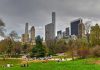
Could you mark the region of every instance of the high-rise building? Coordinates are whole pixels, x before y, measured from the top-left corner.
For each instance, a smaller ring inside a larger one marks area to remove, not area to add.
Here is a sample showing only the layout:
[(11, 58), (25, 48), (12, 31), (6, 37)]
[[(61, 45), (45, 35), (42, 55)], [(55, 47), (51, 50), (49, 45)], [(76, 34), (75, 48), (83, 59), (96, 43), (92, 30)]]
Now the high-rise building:
[(63, 34), (61, 30), (59, 31), (57, 31), (57, 39), (59, 39), (63, 38)]
[(76, 20), (71, 22), (71, 35), (75, 35), (78, 36), (78, 26), (82, 21), (82, 19), (80, 18)]
[(45, 41), (52, 40), (56, 39), (55, 38), (55, 12), (52, 12), (52, 23), (45, 25)]
[(29, 42), (29, 38), (28, 29), (28, 23), (26, 23), (25, 28), (25, 37), (24, 35), (25, 42)]
[(22, 34), (22, 40), (21, 38), (22, 42), (25, 42), (25, 34)]
[(66, 36), (66, 31), (64, 31), (63, 34), (63, 38), (67, 37)]
[(69, 28), (68, 26), (65, 30), (66, 36), (69, 36)]
[(46, 41), (51, 40), (53, 40), (55, 38), (54, 29), (54, 24), (52, 23), (48, 24), (45, 26), (45, 39)]
[(32, 46), (33, 45), (35, 45), (35, 28), (36, 27), (32, 26), (30, 32), (30, 37)]
[(82, 38), (85, 34), (85, 27), (83, 23), (81, 22), (78, 26), (78, 34), (79, 38)]
[(54, 12), (52, 12), (52, 22), (54, 26), (53, 25), (54, 29), (54, 37), (56, 32), (55, 29), (56, 31), (56, 25), (55, 27), (56, 23), (56, 13)]
[(55, 23), (56, 19), (55, 21), (56, 17), (56, 16), (55, 12), (52, 12), (52, 23), (56, 24)]
[(25, 26), (25, 32), (26, 33), (22, 34), (22, 42), (27, 43), (29, 42), (29, 38), (28, 29), (28, 23), (26, 23)]
[(25, 28), (25, 34), (28, 34), (28, 23), (26, 23)]
[[(25, 32), (26, 33), (22, 34), (22, 42), (25, 43), (30, 43), (31, 45), (35, 45), (35, 27), (33, 26), (31, 27), (30, 32), (29, 34), (28, 30), (29, 32), (28, 27), (28, 23), (26, 23), (25, 26)], [(30, 36), (29, 37), (29, 35), (30, 35)]]

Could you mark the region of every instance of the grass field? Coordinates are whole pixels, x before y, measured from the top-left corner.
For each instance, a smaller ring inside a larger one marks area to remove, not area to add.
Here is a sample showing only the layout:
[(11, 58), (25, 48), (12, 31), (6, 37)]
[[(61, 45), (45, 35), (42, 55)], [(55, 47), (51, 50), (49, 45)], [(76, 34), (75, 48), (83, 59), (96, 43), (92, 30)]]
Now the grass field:
[[(36, 63), (31, 63), (30, 62), (29, 67), (19, 67), (21, 66), (16, 64), (18, 63), (17, 60), (12, 60), (12, 64), (13, 63), (14, 63), (14, 67), (6, 68), (4, 68), (0, 67), (0, 70), (100, 70), (100, 65), (95, 64), (91, 63), (87, 63), (93, 61), (91, 60), (87, 61), (89, 60), (79, 60), (71, 61), (59, 62), (53, 61), (45, 63), (40, 62)], [(6, 61), (9, 62), (10, 61), (11, 62), (10, 60)], [(2, 63), (1, 62), (1, 64), (2, 64)]]
[(9, 64), (18, 65), (21, 61), (22, 60), (14, 59), (5, 59), (7, 60), (0, 59), (0, 67), (2, 67), (4, 65)]

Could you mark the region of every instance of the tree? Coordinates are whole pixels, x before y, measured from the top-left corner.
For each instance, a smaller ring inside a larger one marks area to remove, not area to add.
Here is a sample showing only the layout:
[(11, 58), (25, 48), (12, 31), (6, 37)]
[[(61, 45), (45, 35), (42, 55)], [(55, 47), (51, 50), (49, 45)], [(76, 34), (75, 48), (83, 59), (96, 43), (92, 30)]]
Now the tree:
[(21, 53), (22, 49), (22, 47), (21, 42), (16, 42), (15, 46), (13, 47), (13, 51), (12, 49), (14, 55), (19, 55)]
[(68, 49), (66, 41), (63, 39), (61, 39), (57, 41), (55, 47), (55, 52), (58, 53), (63, 53), (67, 51)]
[(12, 57), (11, 56), (12, 51), (13, 47), (13, 44), (11, 39), (9, 37), (7, 40), (7, 45), (8, 43), (6, 54), (7, 52), (8, 56)]
[(47, 51), (45, 46), (43, 45), (42, 41), (43, 41), (41, 37), (39, 36), (37, 36), (36, 39), (36, 45), (37, 46), (33, 47), (32, 51), (32, 55), (31, 53), (32, 57), (42, 57), (46, 56)]
[[(17, 47), (18, 49), (18, 46), (16, 45), (19, 45), (15, 43), (18, 43), (14, 40), (18, 38), (18, 36), (17, 32), (13, 31), (12, 30), (9, 34), (9, 36), (5, 38), (6, 42), (5, 43), (7, 44), (6, 48), (6, 52), (10, 58), (11, 56), (12, 55), (16, 53), (16, 51), (18, 51)], [(15, 49), (16, 49), (16, 50), (15, 51)]]
[(88, 46), (86, 41), (85, 41), (81, 39), (82, 40), (79, 40), (78, 44), (79, 42), (79, 46), (77, 50), (77, 56), (80, 56), (78, 57), (83, 59), (87, 57), (88, 57), (89, 53), (89, 50), (87, 46)]
[(71, 54), (72, 60), (74, 60), (74, 50), (75, 44), (74, 40), (69, 40), (68, 45), (69, 43), (69, 50)]
[(90, 38), (92, 46), (96, 45), (100, 45), (100, 27), (97, 23), (96, 25), (91, 27)]
[(48, 40), (47, 42), (46, 40), (46, 45), (49, 49), (49, 55), (57, 54), (56, 53), (56, 41), (54, 40)]
[(0, 36), (5, 37), (5, 32), (4, 34), (5, 28), (4, 30), (5, 24), (0, 18)]
[(23, 44), (22, 47), (23, 53), (26, 54), (29, 52), (28, 49), (30, 46), (27, 44)]
[(85, 24), (85, 28), (86, 34), (88, 45), (89, 47), (90, 41), (90, 37), (89, 33), (91, 25), (90, 26), (91, 21), (87, 21)]
[(19, 39), (19, 37), (16, 31), (14, 31), (14, 30), (10, 32), (9, 35), (9, 36), (12, 40)]
[[(4, 34), (5, 28), (4, 30), (5, 24), (0, 18), (0, 36), (5, 37), (5, 32)], [(0, 45), (0, 49), (2, 49), (2, 53), (4, 53), (5, 47), (1, 46), (1, 44)], [(3, 46), (5, 44), (3, 43), (2, 43)]]

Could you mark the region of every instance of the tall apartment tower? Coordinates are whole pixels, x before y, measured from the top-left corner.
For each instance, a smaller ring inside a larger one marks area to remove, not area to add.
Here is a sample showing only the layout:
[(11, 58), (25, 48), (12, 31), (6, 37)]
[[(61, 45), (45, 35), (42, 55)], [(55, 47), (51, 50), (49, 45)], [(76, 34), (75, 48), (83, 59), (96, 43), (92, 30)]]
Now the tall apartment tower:
[(56, 24), (55, 23), (56, 19), (55, 21), (56, 17), (56, 16), (55, 12), (52, 12), (52, 23)]
[(63, 38), (63, 34), (61, 30), (59, 31), (57, 31), (57, 39), (59, 39)]
[(25, 42), (29, 42), (29, 38), (28, 29), (28, 23), (26, 23), (25, 28), (25, 32), (24, 36), (25, 34), (24, 38)]
[(26, 23), (25, 28), (25, 34), (28, 34), (28, 23)]
[(32, 26), (30, 32), (31, 44), (34, 45), (35, 45), (35, 28), (36, 27)]
[(79, 38), (82, 38), (85, 34), (85, 26), (82, 21), (81, 21), (79, 25), (78, 26), (78, 34)]
[(56, 30), (55, 26), (56, 22), (56, 13), (54, 12), (52, 12), (52, 23), (54, 24), (53, 28), (54, 27), (54, 38), (55, 36), (56, 31), (55, 30)]
[(52, 23), (45, 25), (45, 40), (46, 42), (50, 40), (54, 40), (55, 38), (55, 12), (52, 12)]
[(65, 30), (66, 34), (66, 36), (69, 36), (69, 28), (68, 26)]
[(79, 26), (79, 25), (82, 21), (82, 19), (80, 18), (71, 22), (71, 35), (74, 35), (78, 36), (79, 34), (78, 35), (79, 29), (78, 30)]

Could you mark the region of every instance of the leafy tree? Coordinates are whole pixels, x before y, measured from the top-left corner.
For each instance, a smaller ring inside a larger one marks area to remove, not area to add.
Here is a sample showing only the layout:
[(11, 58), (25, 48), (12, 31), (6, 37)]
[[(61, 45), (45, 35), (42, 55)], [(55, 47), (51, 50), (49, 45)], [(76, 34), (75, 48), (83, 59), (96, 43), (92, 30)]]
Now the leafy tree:
[(97, 23), (96, 25), (91, 27), (90, 38), (92, 46), (96, 45), (100, 45), (100, 27)]
[(46, 48), (43, 44), (42, 41), (43, 41), (41, 37), (39, 36), (37, 36), (36, 39), (36, 45), (37, 46), (33, 47), (32, 52), (32, 57), (42, 57), (46, 56), (47, 50), (46, 52)]
[(50, 55), (54, 55), (58, 53), (63, 53), (67, 51), (68, 49), (66, 41), (64, 39), (60, 39), (58, 40), (50, 40), (48, 41), (48, 45), (47, 45), (49, 49), (49, 53)]
[(22, 50), (24, 54), (26, 54), (30, 51), (29, 50), (30, 45), (28, 44), (23, 44), (22, 46)]
[(49, 55), (50, 55), (56, 54), (56, 41), (52, 40), (48, 40), (47, 42), (46, 40), (46, 44), (49, 49)]
[(67, 44), (64, 39), (61, 39), (56, 42), (55, 51), (57, 53), (63, 53), (67, 51), (68, 49)]
[(74, 40), (69, 40), (68, 45), (69, 43), (69, 49), (72, 59), (73, 61), (74, 59), (74, 52), (75, 44)]
[(13, 48), (13, 44), (10, 38), (7, 39), (7, 44), (8, 44), (6, 53), (11, 57), (11, 53)]

